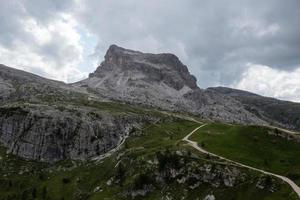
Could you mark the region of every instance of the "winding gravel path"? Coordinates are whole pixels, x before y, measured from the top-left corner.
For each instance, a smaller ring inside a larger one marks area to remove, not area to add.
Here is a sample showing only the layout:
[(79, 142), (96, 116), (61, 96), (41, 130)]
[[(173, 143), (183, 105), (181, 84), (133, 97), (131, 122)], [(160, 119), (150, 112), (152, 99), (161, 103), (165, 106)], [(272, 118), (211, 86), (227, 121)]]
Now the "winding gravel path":
[(126, 134), (120, 138), (120, 142), (119, 140), (118, 145), (114, 148), (105, 153), (95, 157), (90, 160), (95, 161), (98, 163), (99, 163), (104, 159), (111, 156), (114, 152), (118, 151), (124, 143), (127, 138), (129, 135), (128, 133)]
[(233, 163), (238, 166), (246, 168), (260, 172), (264, 174), (273, 176), (278, 178), (289, 184), (296, 193), (300, 200), (300, 188), (290, 179), (284, 176), (283, 176), (269, 172), (243, 164), (226, 158), (215, 154), (207, 151), (198, 146), (197, 142), (188, 139), (193, 134), (199, 129), (205, 126), (207, 124), (203, 124), (195, 129), (183, 138), (182, 140), (186, 142), (191, 146), (197, 150), (203, 153), (220, 158), (220, 159)]

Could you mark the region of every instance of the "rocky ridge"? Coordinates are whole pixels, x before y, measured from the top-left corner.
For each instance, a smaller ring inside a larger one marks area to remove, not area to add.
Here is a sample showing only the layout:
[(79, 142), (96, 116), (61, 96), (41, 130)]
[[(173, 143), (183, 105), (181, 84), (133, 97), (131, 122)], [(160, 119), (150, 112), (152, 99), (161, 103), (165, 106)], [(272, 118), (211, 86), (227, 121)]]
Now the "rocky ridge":
[(90, 99), (93, 95), (79, 91), (71, 86), (61, 82), (49, 80), (29, 73), (0, 65), (0, 140), (2, 146), (7, 147), (7, 152), (24, 158), (48, 162), (54, 162), (67, 159), (80, 160), (85, 160), (99, 156), (107, 152), (116, 147), (122, 138), (133, 128), (141, 127), (143, 124), (152, 122), (160, 118), (157, 116), (147, 114), (147, 111), (141, 111), (128, 107), (124, 109), (122, 105), (111, 103), (105, 103)]
[(207, 91), (213, 91), (233, 98), (241, 103), (245, 109), (254, 114), (258, 117), (262, 119), (270, 124), (275, 126), (282, 127), (293, 130), (300, 130), (300, 104), (298, 103), (286, 101), (279, 100), (274, 98), (266, 97), (245, 91), (230, 88), (222, 87), (217, 87), (213, 88), (208, 88)]
[(192, 113), (200, 116), (204, 118), (229, 122), (259, 124), (265, 124), (265, 122), (247, 110), (236, 100), (223, 94), (212, 91), (203, 90), (198, 87), (194, 76), (190, 74), (187, 67), (181, 63), (179, 59), (174, 54), (153, 54), (134, 51), (122, 48), (115, 45), (109, 47), (104, 60), (94, 73), (90, 74), (89, 78), (72, 85), (92, 92), (100, 97), (134, 104), (163, 109), (163, 110)]

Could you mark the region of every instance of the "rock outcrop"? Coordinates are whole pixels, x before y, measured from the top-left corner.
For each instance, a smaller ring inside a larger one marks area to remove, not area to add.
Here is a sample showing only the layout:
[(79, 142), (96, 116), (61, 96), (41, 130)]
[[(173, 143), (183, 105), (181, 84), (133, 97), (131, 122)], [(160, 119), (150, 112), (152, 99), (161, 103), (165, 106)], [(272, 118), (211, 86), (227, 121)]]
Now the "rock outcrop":
[(60, 108), (55, 108), (51, 106), (41, 105), (25, 105), (21, 106), (0, 107), (0, 142), (8, 148), (8, 152), (25, 158), (49, 162), (53, 162), (66, 159), (84, 160), (98, 156), (107, 152), (117, 146), (121, 139), (134, 127), (139, 127), (146, 122), (150, 122), (153, 118), (131, 114), (132, 115), (118, 115), (103, 111), (95, 111), (95, 109), (81, 108), (74, 108), (70, 109)]
[(216, 92), (203, 90), (198, 87), (194, 76), (190, 74), (186, 66), (182, 64), (178, 58), (172, 54), (153, 54), (134, 51), (122, 48), (115, 45), (109, 47), (104, 60), (94, 73), (90, 74), (89, 78), (74, 84), (73, 86), (91, 91), (100, 97), (140, 105), (159, 108), (164, 110), (193, 113), (207, 119), (211, 119), (229, 122), (260, 124), (266, 123), (250, 112), (244, 109), (241, 103), (232, 98)]
[(261, 119), (267, 122), (272, 125), (289, 129), (300, 130), (300, 104), (298, 103), (286, 101), (279, 100), (274, 98), (266, 97), (245, 91), (230, 88), (222, 87), (216, 87), (212, 88), (208, 88), (207, 91), (217, 92), (217, 93), (225, 95), (234, 99), (239, 102), (245, 109), (254, 114)]
[(53, 162), (66, 159), (83, 160), (99, 156), (107, 152), (116, 147), (132, 127), (142, 126), (142, 124), (151, 122), (156, 117), (127, 111), (127, 110), (121, 106), (114, 108), (115, 104), (102, 104), (96, 99), (90, 100), (93, 95), (61, 82), (49, 80), (26, 72), (0, 65), (0, 141), (3, 146), (7, 148), (8, 153), (14, 154), (24, 158), (49, 162)]

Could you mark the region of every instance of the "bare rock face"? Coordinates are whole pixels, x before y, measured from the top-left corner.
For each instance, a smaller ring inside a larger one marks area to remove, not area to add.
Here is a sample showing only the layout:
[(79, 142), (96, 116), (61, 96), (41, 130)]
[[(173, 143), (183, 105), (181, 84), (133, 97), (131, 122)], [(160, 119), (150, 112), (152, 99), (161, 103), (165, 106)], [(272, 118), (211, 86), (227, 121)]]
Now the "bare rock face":
[(193, 113), (206, 118), (230, 122), (264, 124), (264, 121), (260, 119), (245, 109), (239, 102), (232, 98), (216, 92), (203, 90), (198, 87), (194, 76), (190, 74), (187, 67), (181, 63), (179, 59), (174, 54), (152, 54), (135, 51), (122, 48), (115, 45), (109, 47), (104, 60), (94, 73), (90, 74), (89, 78), (75, 84), (74, 87), (84, 88), (88, 91), (91, 91), (101, 97), (114, 100), (158, 108), (166, 110)]
[(84, 160), (103, 154), (116, 147), (125, 134), (128, 134), (132, 127), (137, 127), (147, 121), (152, 121), (145, 116), (130, 115), (126, 116), (113, 115), (107, 112), (102, 112), (84, 109), (74, 110), (60, 110), (49, 106), (35, 105), (29, 105), (31, 106), (0, 107), (0, 142), (8, 148), (8, 152), (25, 158), (49, 162), (53, 162), (65, 159)]
[(279, 100), (274, 98), (266, 97), (255, 94), (245, 91), (230, 88), (222, 87), (216, 87), (212, 88), (208, 88), (207, 91), (217, 92), (217, 93), (225, 95), (234, 99), (240, 103), (246, 110), (254, 114), (263, 120), (268, 122), (273, 125), (281, 127), (284, 127), (289, 129), (300, 130), (300, 104), (298, 103)]
[(133, 82), (133, 81), (142, 80), (150, 84), (159, 82), (177, 90), (181, 90), (185, 86), (193, 89), (197, 88), (196, 78), (190, 74), (186, 66), (182, 64), (176, 56), (172, 54), (147, 54), (122, 48), (112, 44), (109, 48), (105, 56), (105, 60), (101, 65), (96, 71), (96, 72), (90, 75), (90, 77), (100, 77), (107, 76), (107, 71), (112, 71), (116, 70), (125, 73), (124, 75), (134, 75), (131, 77), (127, 77), (134, 80), (126, 80)]
[(11, 95), (11, 94), (15, 92), (15, 90), (13, 86), (12, 85), (12, 84), (5, 82), (0, 76), (0, 100), (4, 101), (8, 99)]
[(178, 110), (178, 106), (187, 107), (182, 96), (193, 89), (197, 88), (196, 82), (196, 78), (189, 73), (187, 67), (182, 64), (177, 57), (171, 54), (146, 54), (139, 52), (125, 49), (112, 45), (108, 50), (105, 56), (105, 59), (95, 72), (90, 74), (89, 78), (74, 85), (81, 87), (85, 87), (90, 91), (92, 91), (100, 96), (103, 96), (109, 99), (144, 105), (152, 107), (157, 107), (169, 110)]
[(97, 100), (92, 102), (89, 98), (93, 95), (64, 83), (50, 80), (22, 71), (0, 65), (0, 144), (7, 148), (8, 152), (19, 156), (23, 158), (48, 162), (54, 162), (65, 159), (84, 160), (102, 155), (118, 146), (124, 137), (128, 134), (132, 127), (138, 127), (147, 122), (148, 123), (157, 119), (153, 116), (149, 116), (130, 112), (125, 114), (117, 109), (110, 109), (111, 104), (107, 105), (103, 105)]

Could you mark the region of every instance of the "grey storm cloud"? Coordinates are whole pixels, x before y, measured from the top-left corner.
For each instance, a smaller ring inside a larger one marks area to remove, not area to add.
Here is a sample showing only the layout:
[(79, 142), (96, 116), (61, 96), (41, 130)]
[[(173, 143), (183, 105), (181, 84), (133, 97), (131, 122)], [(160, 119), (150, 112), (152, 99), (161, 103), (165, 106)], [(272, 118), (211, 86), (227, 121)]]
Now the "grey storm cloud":
[(115, 43), (130, 48), (134, 48), (145, 51), (163, 52), (169, 51), (178, 55), (189, 67), (192, 72), (197, 76), (200, 86), (204, 87), (218, 84), (229, 85), (238, 79), (247, 68), (246, 63), (265, 65), (282, 70), (293, 70), (300, 66), (300, 0), (268, 0), (264, 1), (254, 0), (231, 0), (225, 1), (221, 0), (194, 0), (184, 1), (178, 0), (128, 1), (108, 1), (90, 0), (84, 4), (83, 9), (77, 15), (79, 21), (89, 30), (98, 37), (99, 41), (96, 51), (101, 55), (110, 43)]
[(248, 67), (247, 63), (269, 66), (274, 69), (286, 71), (293, 71), (300, 66), (300, 0), (267, 0), (263, 1), (257, 0), (190, 0), (186, 1), (178, 0), (153, 0), (149, 1), (141, 0), (47, 0), (25, 0), (21, 1), (13, 0), (8, 1), (0, 0), (0, 44), (8, 48), (13, 48), (16, 38), (34, 47), (35, 52), (42, 55), (46, 58), (55, 60), (58, 66), (65, 65), (64, 59), (75, 59), (78, 54), (72, 47), (67, 45), (59, 35), (44, 45), (37, 45), (32, 36), (24, 30), (22, 20), (32, 16), (39, 24), (45, 25), (50, 24), (62, 13), (69, 13), (78, 23), (78, 29), (85, 30), (95, 37), (95, 53), (101, 61), (106, 50), (110, 44), (115, 44), (129, 48), (149, 52), (170, 52), (176, 54), (189, 68), (192, 73), (197, 77), (200, 87), (205, 87), (217, 85), (230, 85), (239, 80)]

